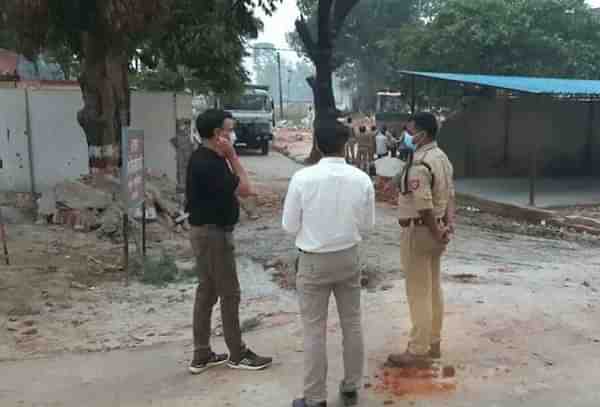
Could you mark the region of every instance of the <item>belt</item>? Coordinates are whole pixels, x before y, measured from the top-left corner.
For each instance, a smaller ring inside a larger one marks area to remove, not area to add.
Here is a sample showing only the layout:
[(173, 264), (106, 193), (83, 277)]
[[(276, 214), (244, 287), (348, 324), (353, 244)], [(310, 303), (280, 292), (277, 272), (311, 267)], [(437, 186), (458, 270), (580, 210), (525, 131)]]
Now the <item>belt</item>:
[[(410, 218), (406, 219), (398, 219), (398, 222), (401, 227), (404, 228), (410, 227), (411, 225), (418, 226), (424, 226), (425, 224), (424, 219), (422, 218)], [(436, 221), (438, 223), (443, 223), (443, 218), (437, 218)]]

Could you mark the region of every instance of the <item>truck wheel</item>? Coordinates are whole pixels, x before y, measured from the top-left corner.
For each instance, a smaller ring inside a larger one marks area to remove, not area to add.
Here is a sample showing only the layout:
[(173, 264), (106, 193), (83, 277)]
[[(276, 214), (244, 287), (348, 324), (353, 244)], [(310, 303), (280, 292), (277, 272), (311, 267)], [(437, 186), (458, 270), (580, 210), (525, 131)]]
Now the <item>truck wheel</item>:
[(266, 155), (265, 156), (269, 154), (269, 142), (270, 141), (266, 140), (264, 141), (263, 142), (261, 148), (262, 155)]

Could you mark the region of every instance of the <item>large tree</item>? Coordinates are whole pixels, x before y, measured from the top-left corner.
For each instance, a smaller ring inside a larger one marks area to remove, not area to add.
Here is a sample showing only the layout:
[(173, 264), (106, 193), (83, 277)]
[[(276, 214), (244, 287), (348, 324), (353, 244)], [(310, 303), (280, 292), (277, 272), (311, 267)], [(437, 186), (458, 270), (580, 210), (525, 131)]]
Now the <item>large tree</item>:
[[(306, 18), (313, 13), (315, 8), (314, 2), (310, 0), (299, 0), (298, 4), (301, 12), (300, 18), (296, 21), (295, 25), (305, 53), (315, 66), (316, 75), (307, 79), (313, 91), (315, 106), (314, 138), (315, 142), (323, 132), (334, 127), (337, 116), (337, 112), (333, 90), (333, 73), (339, 65), (334, 58), (334, 47), (348, 15), (359, 0), (318, 0), (316, 6), (317, 26), (314, 34)], [(313, 143), (313, 148), (309, 157), (308, 162), (314, 162), (321, 158)]]
[(390, 34), (385, 42), (388, 57), (385, 64), (411, 69), (490, 74), (558, 76), (581, 78), (597, 78), (600, 73), (600, 66), (597, 62), (600, 56), (600, 20), (592, 12), (584, 0), (445, 0), (430, 20), (420, 21)]
[(115, 170), (119, 161), (119, 143), (121, 127), (129, 123), (130, 109), (129, 80), (130, 62), (135, 55), (148, 64), (157, 64), (161, 61), (174, 70), (181, 65), (187, 66), (195, 77), (204, 81), (204, 85), (218, 91), (238, 86), (247, 78), (241, 64), (245, 38), (256, 36), (261, 23), (253, 16), (253, 7), (263, 6), (268, 13), (272, 12), (274, 0), (60, 0), (0, 0), (3, 24), (16, 32), (20, 50), (31, 56), (44, 49), (58, 49), (65, 48), (81, 62), (80, 84), (83, 94), (84, 106), (76, 116), (86, 135), (89, 148), (91, 172), (96, 173)]
[[(358, 96), (360, 110), (369, 110), (375, 107), (377, 90), (389, 87), (389, 79), (394, 68), (384, 63), (385, 57), (385, 49), (382, 41), (391, 33), (408, 23), (430, 14), (434, 7), (432, 3), (416, 0), (361, 0), (352, 10), (349, 14), (335, 44), (334, 59), (340, 66), (336, 73), (337, 77), (341, 79), (342, 85), (353, 90)], [(316, 30), (317, 21), (316, 8), (308, 18), (308, 24), (312, 31)], [(290, 33), (288, 39), (294, 48), (302, 47), (297, 33)]]

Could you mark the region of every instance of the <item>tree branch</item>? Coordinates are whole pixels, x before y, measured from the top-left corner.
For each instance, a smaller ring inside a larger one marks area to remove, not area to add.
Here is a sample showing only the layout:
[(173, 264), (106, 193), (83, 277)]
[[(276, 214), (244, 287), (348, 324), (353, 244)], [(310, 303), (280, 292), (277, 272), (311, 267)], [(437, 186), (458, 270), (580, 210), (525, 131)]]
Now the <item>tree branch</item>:
[(311, 34), (307, 23), (304, 17), (300, 15), (300, 18), (295, 21), (296, 30), (298, 34), (306, 52), (309, 58), (314, 62), (316, 61), (316, 50), (317, 46)]
[(319, 0), (318, 5), (317, 23), (318, 25), (318, 41), (319, 51), (323, 52), (327, 52), (331, 50), (333, 42), (331, 27), (332, 20), (331, 11), (333, 4), (333, 0)]
[(334, 7), (332, 23), (332, 39), (335, 40), (340, 31), (343, 26), (345, 20), (349, 14), (356, 4), (358, 4), (359, 0), (336, 0)]

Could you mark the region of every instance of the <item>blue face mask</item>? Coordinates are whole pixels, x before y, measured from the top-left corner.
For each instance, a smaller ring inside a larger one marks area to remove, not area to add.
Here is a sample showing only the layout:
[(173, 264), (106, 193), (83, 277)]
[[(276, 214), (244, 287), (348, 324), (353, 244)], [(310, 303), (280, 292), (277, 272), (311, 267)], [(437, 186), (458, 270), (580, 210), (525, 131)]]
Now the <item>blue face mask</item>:
[(408, 148), (413, 151), (415, 151), (416, 150), (416, 146), (413, 141), (414, 139), (414, 137), (407, 132), (405, 130), (404, 135), (403, 144)]

